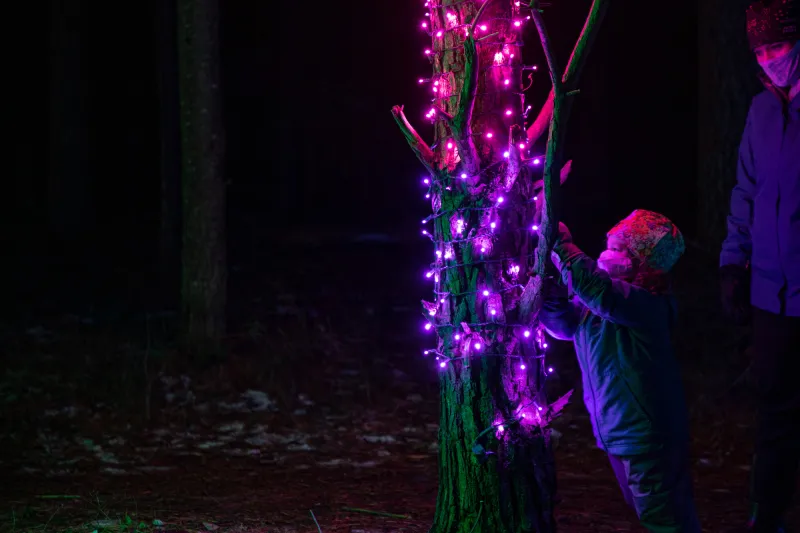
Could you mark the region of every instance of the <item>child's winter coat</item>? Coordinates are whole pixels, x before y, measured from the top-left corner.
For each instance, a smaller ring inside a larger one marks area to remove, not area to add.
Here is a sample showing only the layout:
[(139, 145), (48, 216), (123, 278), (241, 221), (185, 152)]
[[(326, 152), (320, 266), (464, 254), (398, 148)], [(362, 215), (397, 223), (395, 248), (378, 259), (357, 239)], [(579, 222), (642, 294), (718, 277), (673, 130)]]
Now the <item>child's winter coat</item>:
[[(657, 291), (613, 278), (572, 243), (567, 229), (563, 225), (561, 235), (554, 249), (554, 262), (559, 269), (563, 281), (576, 296), (568, 301), (566, 287), (558, 294), (551, 290), (540, 316), (544, 326), (556, 339), (573, 340), (582, 373), (585, 404), (589, 412), (598, 446), (610, 454), (620, 456), (657, 452), (667, 447), (688, 445), (688, 417), (680, 373), (671, 342), (671, 326), (675, 323), (676, 309), (674, 298), (662, 289)], [(647, 211), (637, 210), (608, 233), (624, 239), (652, 277), (666, 274), (684, 251), (683, 239), (675, 226), (661, 215)]]

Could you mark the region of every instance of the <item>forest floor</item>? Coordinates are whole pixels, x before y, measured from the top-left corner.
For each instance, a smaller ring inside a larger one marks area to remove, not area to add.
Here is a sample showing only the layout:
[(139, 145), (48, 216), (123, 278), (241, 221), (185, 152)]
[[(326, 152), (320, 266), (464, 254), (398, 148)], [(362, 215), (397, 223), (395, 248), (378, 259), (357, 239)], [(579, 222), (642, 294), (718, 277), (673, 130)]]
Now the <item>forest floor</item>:
[[(429, 531), (437, 492), (437, 441), (438, 397), (436, 369), (419, 353), (427, 341), (420, 331), (418, 302), (428, 289), (420, 271), (427, 250), (380, 243), (296, 250), (270, 248), (271, 256), (233, 268), (231, 295), (234, 326), (226, 360), (198, 367), (178, 356), (161, 339), (169, 337), (171, 317), (154, 313), (123, 328), (110, 319), (82, 314), (45, 318), (35, 324), (8, 324), (1, 331), (5, 360), (0, 386), (0, 532), (168, 531), (377, 533)], [(746, 379), (739, 379), (747, 366), (741, 349), (747, 332), (727, 331), (714, 310), (713, 270), (699, 258), (684, 271), (677, 285), (684, 315), (678, 344), (692, 412), (696, 497), (705, 532), (719, 532), (745, 522), (752, 414)], [(632, 510), (626, 509), (605, 455), (596, 448), (579, 389), (555, 428), (562, 434), (557, 451), (561, 533), (641, 531)], [(559, 368), (550, 387), (557, 393), (579, 386), (579, 375), (566, 344), (558, 343), (549, 363)]]

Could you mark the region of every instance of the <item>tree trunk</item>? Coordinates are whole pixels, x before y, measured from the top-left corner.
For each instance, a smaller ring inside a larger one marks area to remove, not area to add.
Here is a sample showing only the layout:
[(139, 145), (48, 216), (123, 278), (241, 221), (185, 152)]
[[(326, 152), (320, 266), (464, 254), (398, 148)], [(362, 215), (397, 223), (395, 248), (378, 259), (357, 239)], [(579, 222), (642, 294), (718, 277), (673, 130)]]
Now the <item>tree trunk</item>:
[(177, 9), (176, 0), (160, 0), (156, 14), (157, 58), (159, 87), (160, 158), (160, 194), (159, 264), (162, 305), (169, 309), (176, 308), (179, 302), (181, 233), (180, 232), (180, 206), (181, 198), (180, 183), (181, 161), (180, 106), (178, 76)]
[[(445, 31), (442, 38), (434, 41), (433, 57), (435, 97), (446, 113), (459, 117), (470, 93), (463, 88), (472, 69), (477, 75), (474, 87), (474, 109), (467, 124), (456, 124), (455, 132), (445, 119), (436, 123), (436, 150), (443, 182), (433, 188), (435, 220), (435, 244), (443, 260), (436, 263), (436, 328), (441, 336), (437, 352), (442, 362), (439, 476), (439, 491), (433, 531), (438, 533), (555, 531), (554, 510), (556, 480), (552, 445), (537, 410), (548, 406), (544, 393), (543, 352), (536, 343), (533, 324), (520, 324), (518, 301), (537, 238), (530, 228), (535, 218), (532, 182), (518, 146), (526, 143), (523, 124), (521, 29), (514, 26), (512, 20), (528, 21), (515, 2), (498, 1), (488, 4), (476, 28), (476, 37), (485, 39), (475, 46), (465, 42), (465, 31), (449, 27), (474, 20), (478, 6), (472, 3), (445, 2), (445, 8), (432, 10), (431, 32)], [(467, 157), (472, 149), (466, 141), (453, 149), (447, 145), (459, 134), (474, 140), (474, 156)], [(463, 162), (468, 178), (461, 180), (456, 168)], [(481, 173), (468, 170), (476, 155)], [(477, 52), (474, 58), (459, 47), (465, 45)]]
[(226, 330), (226, 299), (227, 279), (225, 225), (225, 205), (226, 189), (223, 174), (223, 159), (224, 145), (219, 82), (219, 12), (217, 0), (178, 0), (178, 36), (180, 91), (182, 170), (182, 312), (184, 340), (191, 351), (207, 353), (215, 351)]
[(50, 231), (62, 248), (61, 253), (77, 254), (76, 245), (85, 243), (92, 210), (92, 190), (89, 142), (89, 113), (88, 62), (86, 46), (88, 16), (82, 11), (87, 7), (80, 1), (54, 0), (51, 4), (50, 20), (51, 26), (50, 60), (51, 66), (50, 93), (50, 164), (47, 191), (48, 210)]
[[(433, 233), (423, 230), (434, 241), (435, 257), (427, 276), (434, 284), (434, 301), (422, 303), (428, 317), (425, 329), (437, 333), (437, 345), (424, 353), (435, 354), (441, 373), (441, 411), (439, 437), (439, 491), (432, 533), (556, 532), (555, 513), (556, 477), (548, 424), (566, 403), (570, 394), (550, 405), (545, 394), (545, 336), (537, 321), (541, 298), (544, 260), (536, 261), (538, 212), (546, 211), (542, 225), (557, 224), (556, 193), (560, 181), (553, 171), (562, 150), (559, 145), (569, 105), (562, 100), (575, 82), (606, 7), (604, 0), (596, 0), (566, 71), (564, 84), (555, 83), (554, 93), (529, 131), (525, 132), (521, 57), (522, 33), (530, 18), (515, 0), (486, 0), (479, 9), (473, 2), (446, 0), (432, 7), (426, 26), (434, 40), (428, 53), (434, 73), (429, 83), (435, 101), (427, 116), (435, 122), (435, 144), (430, 148), (408, 122), (401, 105), (391, 109), (396, 121), (419, 160), (428, 170), (433, 213), (424, 223), (433, 222)], [(529, 143), (543, 133), (546, 122), (551, 122), (544, 180), (533, 181), (532, 174), (544, 158), (529, 153)], [(551, 52), (541, 18), (536, 17), (546, 51)], [(554, 81), (562, 79), (549, 52)], [(543, 187), (550, 205), (542, 206)]]
[(699, 4), (700, 13), (699, 100), (699, 203), (698, 238), (708, 250), (718, 253), (720, 243), (726, 234), (725, 217), (729, 210), (731, 191), (735, 182), (738, 150), (750, 101), (761, 87), (756, 77), (757, 69), (752, 53), (748, 49), (745, 26), (745, 9), (750, 0), (702, 0)]

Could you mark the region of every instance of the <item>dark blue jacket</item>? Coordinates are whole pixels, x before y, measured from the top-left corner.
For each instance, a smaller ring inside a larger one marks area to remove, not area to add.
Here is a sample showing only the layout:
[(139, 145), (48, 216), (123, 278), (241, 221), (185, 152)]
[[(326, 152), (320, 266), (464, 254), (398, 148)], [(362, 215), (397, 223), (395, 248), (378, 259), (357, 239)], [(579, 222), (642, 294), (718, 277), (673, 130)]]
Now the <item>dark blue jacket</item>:
[(571, 257), (561, 268), (563, 281), (570, 286), (575, 295), (573, 300), (567, 300), (566, 290), (549, 290), (539, 319), (551, 335), (560, 340), (573, 340), (578, 361), (582, 371), (584, 400), (589, 413), (598, 446), (609, 453), (616, 455), (629, 455), (659, 451), (671, 447), (684, 447), (688, 445), (688, 413), (678, 364), (675, 358), (671, 341), (671, 325), (675, 320), (676, 308), (673, 296), (655, 295), (646, 290), (621, 280), (611, 278), (597, 267), (595, 262), (571, 244), (565, 254)]
[(789, 104), (772, 90), (766, 90), (753, 98), (740, 147), (736, 186), (732, 191), (730, 214), (727, 219), (728, 235), (722, 246), (720, 266), (731, 264), (750, 266), (752, 273), (752, 305), (766, 311), (800, 317), (800, 95), (795, 96)]

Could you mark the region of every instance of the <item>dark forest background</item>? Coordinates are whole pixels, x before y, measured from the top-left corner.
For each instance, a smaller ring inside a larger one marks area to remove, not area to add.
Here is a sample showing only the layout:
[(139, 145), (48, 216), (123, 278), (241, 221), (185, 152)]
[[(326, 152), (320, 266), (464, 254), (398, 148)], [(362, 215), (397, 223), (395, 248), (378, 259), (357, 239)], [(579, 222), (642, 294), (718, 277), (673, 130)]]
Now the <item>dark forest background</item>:
[[(17, 318), (33, 312), (114, 302), (134, 307), (161, 305), (159, 278), (160, 215), (163, 202), (177, 202), (177, 188), (162, 190), (163, 177), (179, 173), (175, 135), (177, 100), (175, 72), (174, 0), (98, 4), (84, 0), (21, 4), (14, 19), (17, 53), (7, 55), (7, 129), (11, 141), (6, 184), (2, 198), (3, 275), (4, 309)], [(222, 89), (227, 145), (226, 170), (229, 198), (229, 247), (232, 266), (255, 252), (269, 256), (269, 245), (300, 235), (320, 241), (380, 233), (402, 240), (416, 241), (419, 220), (430, 211), (419, 188), (421, 169), (392, 122), (389, 107), (403, 102), (411, 119), (421, 126), (427, 92), (415, 82), (431, 70), (422, 52), (428, 38), (417, 29), (424, 10), (414, 2), (381, 3), (359, 0), (343, 3), (225, 1), (221, 7)], [(698, 7), (667, 8), (633, 0), (614, 1), (584, 74), (569, 131), (567, 155), (574, 160), (574, 171), (566, 187), (564, 216), (579, 241), (591, 252), (599, 251), (606, 228), (636, 207), (658, 210), (673, 218), (692, 242), (715, 254), (733, 175), (731, 163), (748, 102), (758, 88), (744, 43), (742, 2), (702, 1)], [(590, 4), (587, 0), (556, 1), (546, 14), (564, 63)], [(535, 110), (549, 90), (545, 72), (540, 70), (528, 97)], [(544, 65), (536, 38), (525, 48), (526, 62)]]

